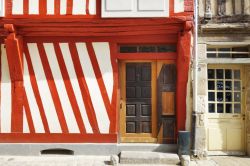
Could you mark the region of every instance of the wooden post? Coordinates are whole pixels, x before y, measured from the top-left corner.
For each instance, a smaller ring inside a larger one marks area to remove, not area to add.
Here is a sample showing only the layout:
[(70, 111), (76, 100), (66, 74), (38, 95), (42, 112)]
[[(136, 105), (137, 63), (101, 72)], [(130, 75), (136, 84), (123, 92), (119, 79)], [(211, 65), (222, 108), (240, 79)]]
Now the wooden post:
[(192, 47), (191, 41), (193, 24), (191, 21), (187, 21), (184, 26), (184, 31), (179, 33), (177, 49), (177, 53), (178, 53), (176, 65), (177, 67), (177, 72), (176, 101), (176, 107), (177, 127), (177, 131), (184, 130), (185, 130), (186, 112), (186, 102), (187, 90), (188, 76), (190, 63), (191, 51), (191, 45)]
[(21, 37), (17, 37), (15, 28), (13, 24), (5, 24), (4, 26), (5, 30), (9, 33), (5, 41), (6, 50), (8, 63), (9, 65), (11, 82), (12, 86), (12, 104), (11, 125), (11, 132), (22, 132), (23, 130), (23, 95), (24, 91), (23, 78), (23, 44), (22, 39)]

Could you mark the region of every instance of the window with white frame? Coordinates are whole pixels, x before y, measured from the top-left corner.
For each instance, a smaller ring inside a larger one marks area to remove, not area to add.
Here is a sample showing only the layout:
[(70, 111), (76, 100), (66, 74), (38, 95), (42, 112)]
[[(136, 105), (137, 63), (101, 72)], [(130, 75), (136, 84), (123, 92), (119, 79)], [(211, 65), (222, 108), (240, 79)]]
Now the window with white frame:
[(207, 58), (250, 58), (250, 47), (248, 46), (240, 46), (228, 47), (224, 46), (222, 47), (208, 46), (207, 49)]
[(241, 91), (242, 87), (242, 76), (241, 69), (239, 68), (223, 68), (217, 67), (219, 68), (208, 68), (208, 112), (211, 113), (227, 114), (229, 113), (240, 114), (241, 112), (241, 105), (242, 95)]

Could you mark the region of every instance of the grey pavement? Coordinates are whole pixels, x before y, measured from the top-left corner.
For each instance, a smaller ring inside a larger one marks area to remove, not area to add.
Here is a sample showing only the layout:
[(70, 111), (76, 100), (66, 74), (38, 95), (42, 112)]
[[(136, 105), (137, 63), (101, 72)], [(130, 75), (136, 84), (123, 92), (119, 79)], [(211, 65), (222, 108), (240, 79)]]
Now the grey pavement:
[(58, 156), (53, 155), (47, 155), (45, 156), (1, 156), (0, 159), (0, 166), (101, 166), (110, 165), (109, 160), (110, 162), (110, 156), (66, 156), (62, 155)]
[(250, 157), (238, 156), (211, 156), (204, 160), (199, 160), (191, 161), (191, 162), (190, 166), (250, 166)]
[[(77, 156), (57, 155), (59, 156), (51, 155), (46, 155), (44, 156), (0, 156), (0, 166), (104, 166), (111, 165), (110, 162), (110, 156)], [(211, 156), (213, 157), (209, 157), (205, 160), (195, 160), (191, 161), (190, 166), (250, 166), (250, 158), (248, 157), (223, 156)], [(162, 166), (164, 165), (152, 164), (119, 164), (119, 166)]]

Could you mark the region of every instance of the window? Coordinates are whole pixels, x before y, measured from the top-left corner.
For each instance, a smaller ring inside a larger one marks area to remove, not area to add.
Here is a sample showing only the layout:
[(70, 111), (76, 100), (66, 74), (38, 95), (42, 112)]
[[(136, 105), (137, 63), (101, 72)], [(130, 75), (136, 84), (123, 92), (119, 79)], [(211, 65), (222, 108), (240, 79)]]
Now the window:
[(121, 45), (119, 50), (120, 53), (157, 53), (172, 52), (176, 52), (176, 45), (166, 45), (160, 44), (158, 45)]
[(208, 47), (207, 50), (207, 58), (250, 58), (250, 47), (246, 46), (242, 46), (244, 47)]
[(234, 113), (236, 114), (241, 113), (241, 88), (242, 90), (241, 70), (239, 69), (234, 69), (218, 68), (214, 69), (210, 68), (209, 70), (208, 68), (208, 109), (209, 113), (220, 113), (218, 114), (227, 113)]

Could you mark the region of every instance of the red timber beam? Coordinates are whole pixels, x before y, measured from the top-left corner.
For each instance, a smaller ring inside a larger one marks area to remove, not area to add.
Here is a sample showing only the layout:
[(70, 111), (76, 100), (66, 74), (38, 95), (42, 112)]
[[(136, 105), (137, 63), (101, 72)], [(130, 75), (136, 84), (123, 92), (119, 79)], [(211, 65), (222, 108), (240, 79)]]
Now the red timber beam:
[(4, 29), (6, 30), (8, 34), (5, 40), (6, 51), (7, 53), (7, 58), (9, 66), (11, 82), (12, 86), (12, 113), (11, 118), (12, 116), (11, 123), (11, 132), (22, 132), (23, 130), (23, 112), (24, 94), (23, 73), (23, 42), (21, 37), (16, 35), (16, 30), (13, 24), (4, 24)]
[(186, 21), (184, 25), (184, 31), (179, 33), (177, 47), (177, 62), (176, 60), (177, 66), (177, 77), (176, 102), (177, 122), (177, 131), (184, 130), (185, 130), (186, 114), (186, 101), (187, 91), (188, 75), (189, 71), (190, 61), (192, 46), (192, 34), (193, 22), (191, 21)]

